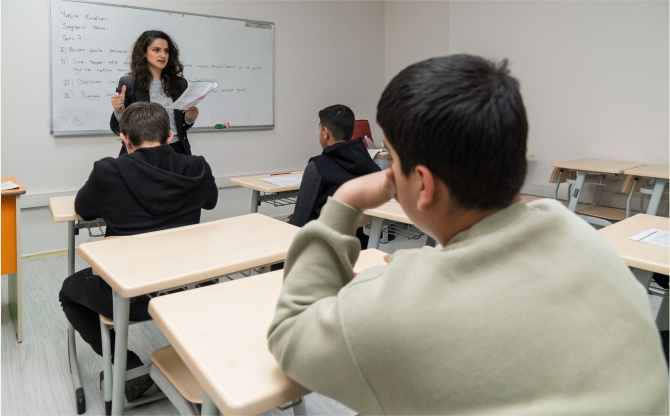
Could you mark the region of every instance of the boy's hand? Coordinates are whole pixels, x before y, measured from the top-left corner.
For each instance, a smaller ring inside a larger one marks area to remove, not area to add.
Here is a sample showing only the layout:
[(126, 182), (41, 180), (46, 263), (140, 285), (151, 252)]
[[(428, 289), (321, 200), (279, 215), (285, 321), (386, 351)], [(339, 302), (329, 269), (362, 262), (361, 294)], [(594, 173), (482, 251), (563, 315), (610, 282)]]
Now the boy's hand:
[(334, 194), (333, 198), (362, 211), (380, 206), (391, 199), (396, 193), (395, 182), (392, 169), (387, 170), (366, 175), (349, 181), (342, 185)]

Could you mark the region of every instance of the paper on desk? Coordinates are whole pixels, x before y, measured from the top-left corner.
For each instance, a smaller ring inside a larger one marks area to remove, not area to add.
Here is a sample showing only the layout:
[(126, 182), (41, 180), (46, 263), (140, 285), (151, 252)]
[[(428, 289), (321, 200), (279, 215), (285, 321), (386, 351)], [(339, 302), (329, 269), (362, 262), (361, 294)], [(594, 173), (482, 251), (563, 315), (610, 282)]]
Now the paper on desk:
[(16, 184), (11, 181), (6, 181), (8, 182), (2, 182), (1, 185), (1, 189), (2, 191), (7, 190), (20, 188), (20, 185)]
[(667, 231), (652, 228), (629, 238), (629, 240), (632, 240), (651, 244), (668, 248), (669, 246), (669, 232)]
[(302, 180), (303, 174), (297, 174), (293, 175), (286, 175), (263, 178), (258, 179), (260, 180), (274, 185), (281, 186), (286, 186), (299, 185)]
[(197, 106), (208, 94), (218, 86), (217, 81), (207, 81), (203, 82), (190, 82), (188, 87), (177, 100), (170, 107), (171, 109), (186, 110), (189, 108)]

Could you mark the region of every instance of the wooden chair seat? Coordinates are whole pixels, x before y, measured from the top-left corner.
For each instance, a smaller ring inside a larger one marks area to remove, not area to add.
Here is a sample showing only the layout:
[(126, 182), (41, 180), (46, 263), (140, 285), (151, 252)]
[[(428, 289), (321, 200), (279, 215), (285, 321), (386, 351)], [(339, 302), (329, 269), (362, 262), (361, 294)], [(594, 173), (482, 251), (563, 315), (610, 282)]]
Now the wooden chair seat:
[[(99, 315), (100, 320), (103, 324), (114, 327), (114, 324), (113, 319), (106, 317), (102, 315)], [(130, 321), (129, 324), (130, 325), (138, 323), (139, 322), (134, 321)]]
[[(609, 207), (588, 205), (583, 205), (585, 206), (578, 207), (575, 212), (579, 214), (600, 218), (610, 221), (620, 221), (626, 218), (626, 209), (621, 209)], [(635, 215), (638, 213), (631, 211), (631, 216)]]
[(546, 198), (537, 196), (530, 195), (521, 195), (521, 200), (527, 203), (537, 200)]
[(151, 360), (166, 377), (183, 397), (191, 403), (202, 403), (203, 389), (193, 375), (188, 369), (171, 345), (155, 351), (151, 356)]

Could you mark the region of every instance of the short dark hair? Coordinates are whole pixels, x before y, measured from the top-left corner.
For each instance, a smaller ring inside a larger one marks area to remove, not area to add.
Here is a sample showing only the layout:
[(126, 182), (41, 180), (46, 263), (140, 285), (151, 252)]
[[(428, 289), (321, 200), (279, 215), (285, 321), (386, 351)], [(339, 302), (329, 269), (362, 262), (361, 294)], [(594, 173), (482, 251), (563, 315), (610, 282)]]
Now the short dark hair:
[(321, 125), (328, 128), (336, 141), (346, 141), (351, 139), (354, 130), (355, 118), (353, 111), (349, 107), (339, 104), (330, 106), (318, 112)]
[(119, 131), (128, 137), (133, 146), (139, 146), (144, 142), (157, 142), (164, 144), (169, 136), (170, 130), (170, 120), (167, 112), (165, 108), (159, 104), (150, 102), (137, 102), (130, 105), (124, 110), (119, 122)]
[(505, 207), (511, 204), (523, 185), (527, 169), (526, 152), (528, 125), (518, 81), (509, 74), (507, 60), (497, 63), (475, 56), (462, 54), (429, 59), (409, 66), (392, 79), (384, 91), (378, 104), (377, 121), (400, 160), (403, 175), (408, 176), (417, 165), (424, 165), (445, 184), (457, 204), (468, 209), (477, 208), (482, 210)]

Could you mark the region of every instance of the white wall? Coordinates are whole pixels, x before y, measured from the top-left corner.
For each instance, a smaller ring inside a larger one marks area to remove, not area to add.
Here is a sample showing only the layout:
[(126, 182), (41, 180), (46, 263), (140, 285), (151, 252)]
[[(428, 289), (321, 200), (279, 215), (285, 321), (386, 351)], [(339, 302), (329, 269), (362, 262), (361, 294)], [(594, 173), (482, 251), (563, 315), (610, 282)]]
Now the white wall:
[[(285, 171), (304, 168), (308, 159), (321, 151), (318, 141), (318, 110), (338, 102), (350, 106), (358, 118), (375, 119), (377, 101), (384, 86), (384, 2), (281, 1), (150, 1), (104, 0), (111, 3), (275, 22), (275, 126), (274, 130), (218, 133), (190, 133), (193, 153), (205, 155), (216, 177), (225, 177), (257, 173)], [(49, 134), (49, 42), (48, 5), (46, 1), (3, 0), (2, 5), (2, 30), (6, 33), (21, 33), (20, 37), (3, 36), (2, 175), (16, 176), (31, 195), (76, 190), (85, 182), (95, 160), (117, 154), (120, 146), (113, 135), (103, 136), (55, 138)], [(23, 255), (66, 248), (66, 224), (51, 224), (48, 208), (33, 208), (22, 211), (22, 249)], [(202, 214), (205, 221), (249, 213), (251, 191), (239, 188), (225, 188), (220, 190), (218, 207), (213, 211)], [(260, 212), (273, 215), (292, 212), (292, 207), (273, 209), (264, 205)], [(373, 137), (381, 137), (381, 130), (373, 123)], [(79, 237), (77, 243), (85, 242), (87, 238)]]
[(449, 1), (386, 1), (384, 10), (385, 14), (385, 79), (387, 83), (399, 72), (409, 65), (429, 58), (448, 55), (449, 51)]
[[(551, 191), (548, 183), (552, 162), (586, 157), (639, 162), (668, 164), (669, 143), (668, 70), (668, 1), (451, 1), (449, 13), (449, 52), (475, 54), (494, 59), (509, 58), (511, 71), (519, 79), (530, 123), (529, 150), (537, 156), (530, 161), (526, 190), (541, 192)], [(625, 202), (619, 186), (601, 201), (616, 207)]]

